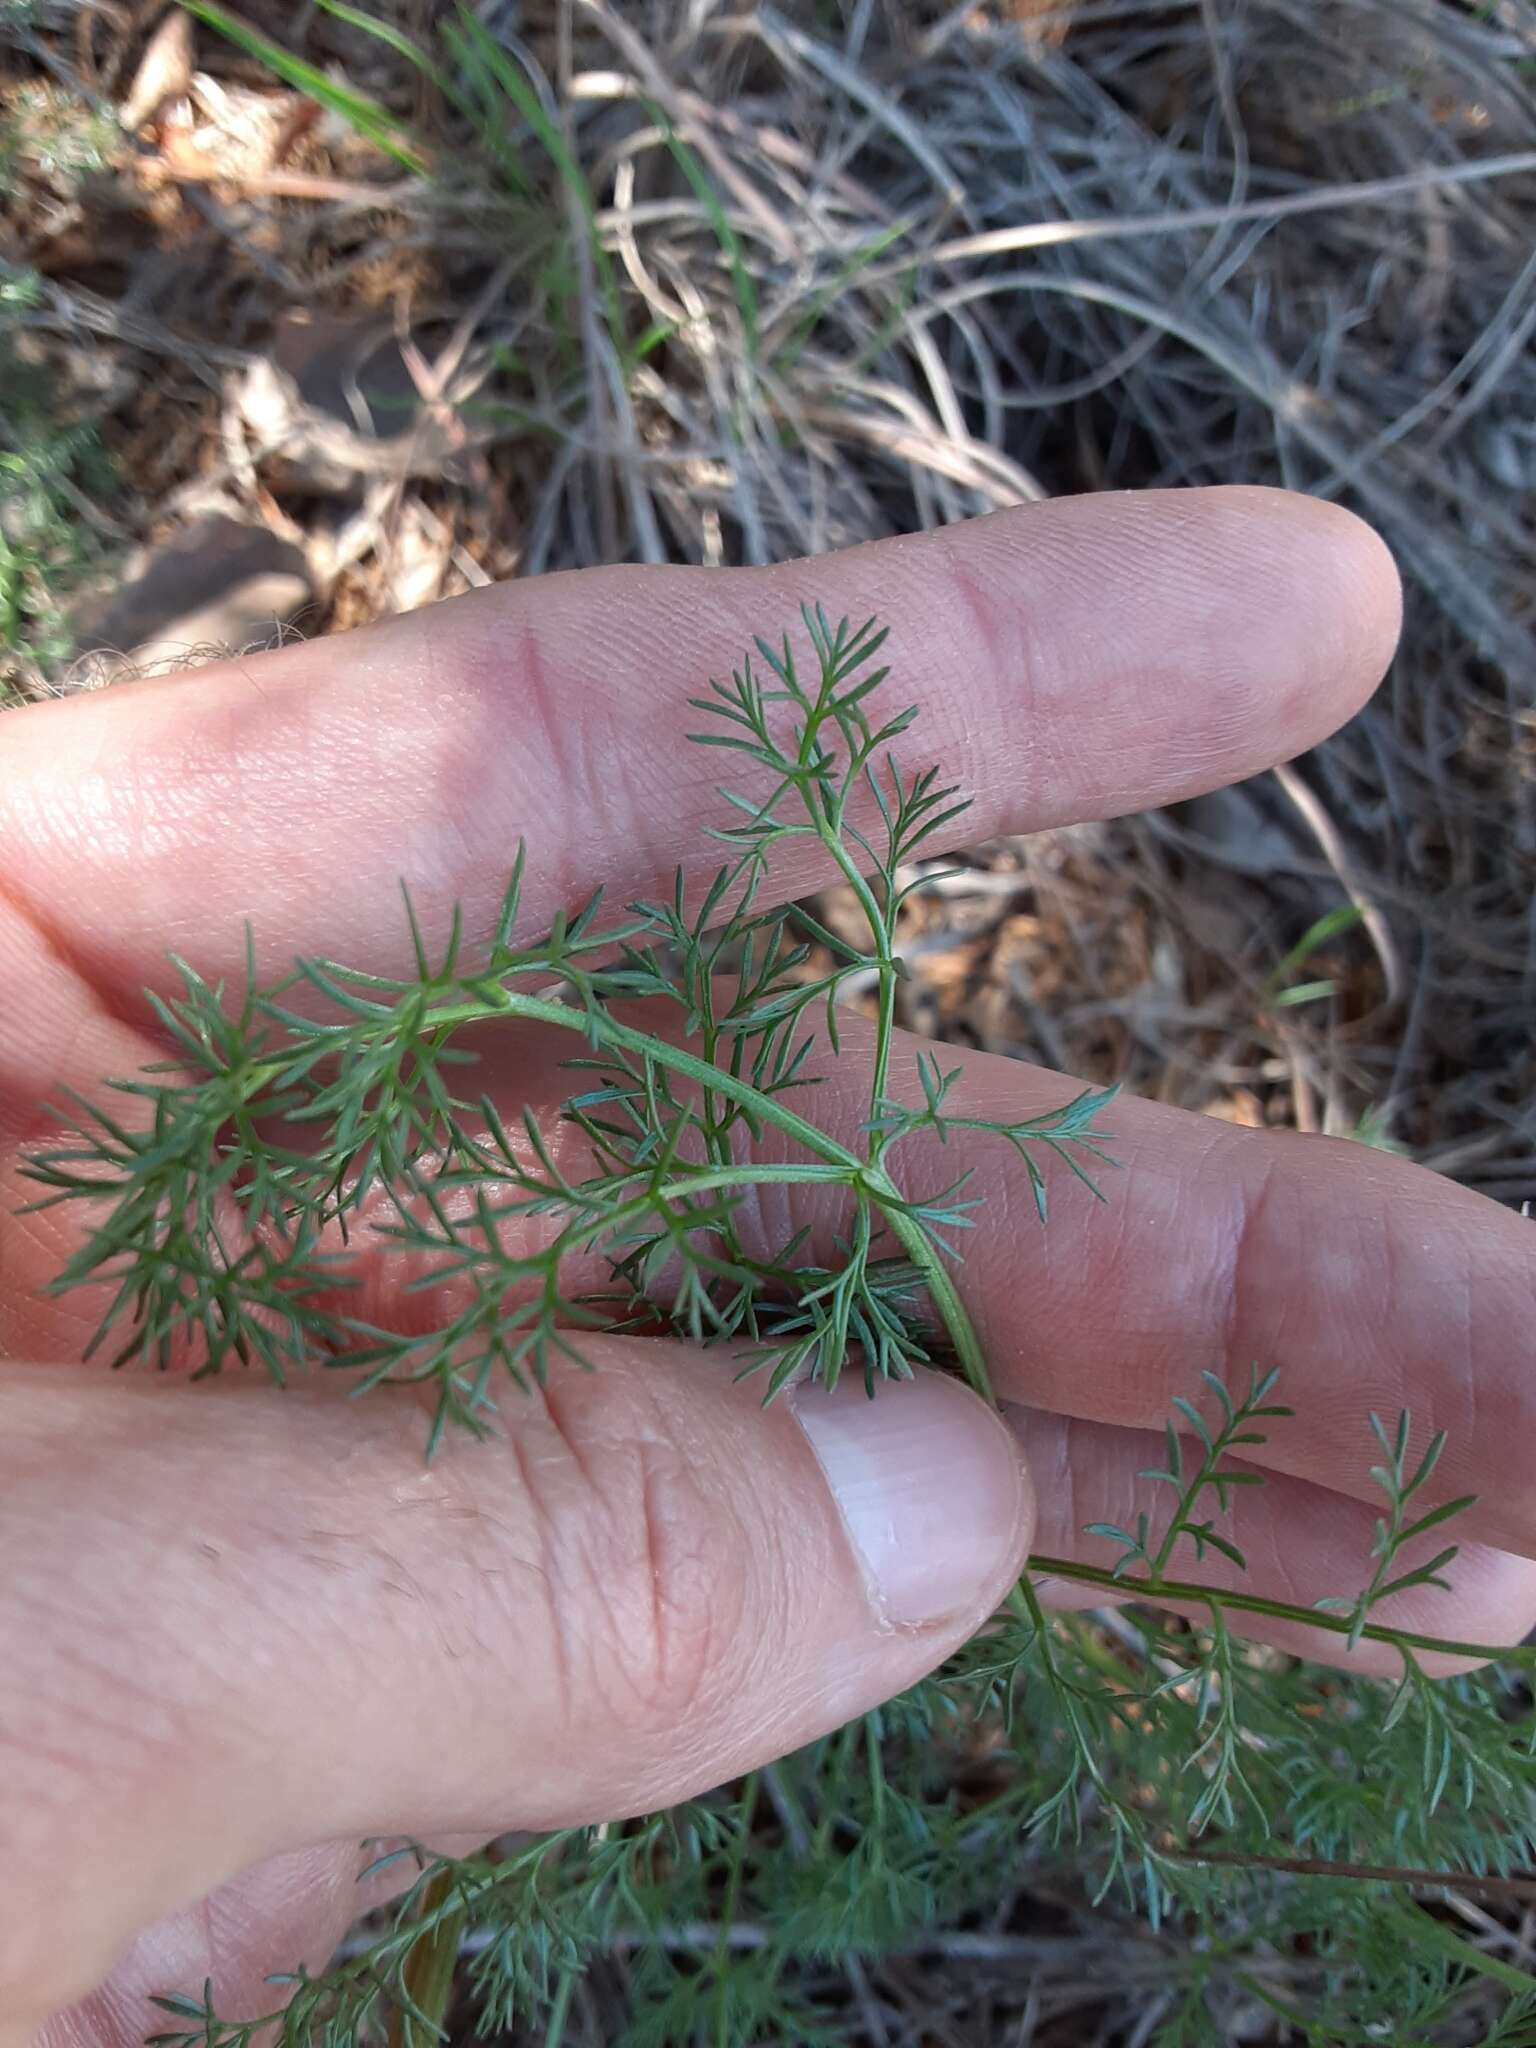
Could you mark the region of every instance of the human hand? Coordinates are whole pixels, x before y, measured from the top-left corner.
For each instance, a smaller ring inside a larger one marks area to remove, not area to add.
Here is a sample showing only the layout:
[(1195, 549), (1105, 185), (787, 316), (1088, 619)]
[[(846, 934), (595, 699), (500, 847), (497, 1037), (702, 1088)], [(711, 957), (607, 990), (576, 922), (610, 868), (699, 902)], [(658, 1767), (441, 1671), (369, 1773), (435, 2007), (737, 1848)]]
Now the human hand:
[[(1132, 1520), (1164, 1415), (1200, 1368), (1280, 1362), (1298, 1418), (1264, 1450), (1271, 1484), (1235, 1500), (1254, 1590), (1305, 1602), (1348, 1582), (1370, 1546), (1365, 1416), (1372, 1407), (1449, 1429), (1445, 1490), (1481, 1492), (1456, 1573), (1455, 1634), (1511, 1639), (1536, 1616), (1528, 1455), (1536, 1376), (1527, 1370), (1536, 1269), (1528, 1227), (1491, 1204), (1383, 1154), (1122, 1102), (1114, 1108), (1115, 1196), (1037, 1230), (1007, 1157), (976, 1156), (992, 1222), (967, 1261), (968, 1295), (1001, 1394), (1022, 1411), (1031, 1482), (1010, 1434), (962, 1388), (940, 1380), (763, 1409), (717, 1362), (653, 1340), (585, 1339), (600, 1371), (502, 1400), (503, 1437), (420, 1464), (420, 1417), (405, 1400), (346, 1405), (332, 1388), (104, 1377), (77, 1363), (100, 1304), (39, 1293), (67, 1256), (72, 1210), (15, 1220), (47, 1099), (160, 1057), (140, 990), (168, 986), (167, 949), (238, 983), (248, 918), (267, 973), (317, 951), (385, 972), (403, 966), (397, 884), (404, 874), (429, 925), (455, 902), (488, 923), (518, 838), (530, 843), (530, 924), (605, 881), (622, 900), (699, 858), (713, 764), (681, 745), (687, 689), (806, 599), (884, 620), (933, 757), (977, 794), (976, 831), (1024, 830), (1190, 796), (1301, 752), (1351, 713), (1380, 676), (1398, 627), (1397, 582), (1380, 544), (1340, 511), (1274, 493), (1220, 491), (1067, 501), (774, 571), (606, 570), (492, 591), (341, 639), (5, 716), (0, 734), (0, 1426), (0, 2043), (129, 2044), (153, 2025), (145, 1994), (214, 1978), (225, 2011), (264, 2008), (263, 1973), (321, 1959), (358, 1907), (359, 1836), (455, 1837), (605, 1818), (672, 1802), (799, 1744), (917, 1679), (983, 1621), (1028, 1550), (1103, 1559), (1083, 1523)], [(1058, 1103), (1060, 1077), (972, 1055), (962, 1085), (981, 1115)], [(819, 1095), (817, 1115), (851, 1128), (864, 1112), (855, 1034)], [(522, 1056), (482, 1076), (510, 1104), (554, 1102), (559, 1082)], [(370, 1265), (365, 1313), (381, 1324), (413, 1313), (398, 1260)], [(1445, 1626), (1446, 1596), (1427, 1589), (1399, 1604), (1405, 1626)], [(823, 878), (785, 865), (786, 893)]]

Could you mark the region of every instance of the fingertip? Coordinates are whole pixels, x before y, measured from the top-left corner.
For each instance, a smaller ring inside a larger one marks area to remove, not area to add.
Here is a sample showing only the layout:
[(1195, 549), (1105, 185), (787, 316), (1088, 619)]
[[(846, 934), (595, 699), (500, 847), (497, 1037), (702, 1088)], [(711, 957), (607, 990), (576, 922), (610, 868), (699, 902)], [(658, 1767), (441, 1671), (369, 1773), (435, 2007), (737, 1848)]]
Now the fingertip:
[(1375, 691), (1388, 669), (1400, 638), (1403, 610), (1401, 578), (1394, 557), (1379, 532), (1356, 514), (1334, 503), (1298, 492), (1265, 486), (1225, 486), (1202, 492), (1218, 517), (1231, 522), (1232, 572), (1250, 585), (1276, 661), (1284, 715), (1291, 719), (1295, 753), (1325, 737), (1355, 714)]
[(1034, 1522), (1034, 1498), (1019, 1442), (1000, 1416), (961, 1382), (934, 1372), (919, 1372), (912, 1381), (882, 1388), (873, 1402), (851, 1381), (831, 1393), (810, 1385), (796, 1390), (792, 1408), (833, 1498), (878, 1623), (900, 1628), (933, 1628), (958, 1637), (978, 1625), (993, 1611), (1022, 1567)]
[[(1396, 643), (1402, 612), (1397, 570), (1382, 540), (1367, 524), (1337, 506), (1285, 489), (1238, 485), (1085, 494), (1018, 508), (869, 551), (884, 614), (903, 619), (902, 659), (917, 693), (926, 680), (939, 752), (963, 774), (984, 812), (1030, 828), (1111, 816), (1197, 795), (1302, 755), (1352, 717), (1381, 679)], [(967, 650), (963, 695), (953, 683), (957, 647)]]

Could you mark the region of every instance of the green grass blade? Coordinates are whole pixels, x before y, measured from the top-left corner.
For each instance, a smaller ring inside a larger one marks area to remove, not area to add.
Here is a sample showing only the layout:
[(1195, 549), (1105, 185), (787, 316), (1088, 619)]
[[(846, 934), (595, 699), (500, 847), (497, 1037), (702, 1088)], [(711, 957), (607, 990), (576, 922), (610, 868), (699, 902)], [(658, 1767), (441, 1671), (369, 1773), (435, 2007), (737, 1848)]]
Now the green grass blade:
[(455, 21), (443, 27), (443, 41), (464, 69), (477, 80), (487, 114), (491, 105), (490, 87), (494, 86), (511, 104), (551, 161), (576, 204), (586, 230), (612, 339), (622, 355), (624, 344), (619, 295), (611, 261), (600, 240), (591, 193), (583, 170), (556, 121), (551, 117), (529, 79), (462, 0)]
[(287, 84), (341, 118), (401, 165), (417, 173), (425, 168), (423, 157), (407, 141), (405, 125), (379, 102), (335, 80), (209, 0), (179, 0), (187, 12), (260, 61)]
[(316, 0), (319, 7), (332, 17), (370, 36), (401, 57), (425, 77), (442, 93), (447, 94), (447, 81), (428, 56), (402, 31), (370, 14), (341, 0)]
[(724, 210), (718, 192), (698, 156), (680, 136), (665, 111), (651, 102), (647, 102), (672, 155), (703, 208), (728, 264), (751, 355), (757, 357), (760, 335), (760, 311), (755, 285), (747, 265), (743, 245)]
[(795, 334), (784, 346), (775, 360), (774, 367), (779, 374), (786, 375), (792, 371), (829, 305), (854, 282), (864, 268), (896, 243), (908, 230), (910, 223), (904, 220), (895, 223), (874, 235), (854, 253), (832, 278), (814, 292)]

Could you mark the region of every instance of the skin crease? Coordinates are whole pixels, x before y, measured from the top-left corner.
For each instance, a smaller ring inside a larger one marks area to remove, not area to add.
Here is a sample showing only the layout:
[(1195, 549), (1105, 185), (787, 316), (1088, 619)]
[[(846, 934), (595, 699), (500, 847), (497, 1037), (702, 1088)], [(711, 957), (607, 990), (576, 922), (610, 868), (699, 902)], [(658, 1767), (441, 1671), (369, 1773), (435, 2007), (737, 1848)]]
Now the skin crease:
[[(797, 1424), (675, 1347), (607, 1339), (602, 1370), (529, 1407), (508, 1395), (503, 1441), (420, 1471), (420, 1420), (405, 1401), (342, 1406), (333, 1387), (187, 1386), (79, 1368), (92, 1304), (38, 1298), (70, 1242), (66, 1211), (16, 1222), (21, 1154), (46, 1131), (41, 1104), (62, 1082), (91, 1092), (156, 1055), (139, 990), (167, 984), (166, 949), (239, 981), (242, 920), (253, 919), (265, 973), (308, 949), (387, 973), (403, 965), (399, 875), (438, 930), (454, 900), (483, 928), (519, 835), (530, 843), (529, 929), (602, 880), (619, 901), (658, 889), (678, 859), (705, 865), (717, 760), (684, 745), (685, 697), (808, 599), (889, 621), (901, 699), (922, 703), (921, 748), (977, 796), (972, 836), (1116, 813), (1206, 790), (1302, 752), (1350, 715), (1379, 680), (1399, 630), (1397, 580), (1381, 543), (1343, 512), (1279, 493), (1229, 490), (1066, 501), (773, 571), (601, 570), (488, 592), (337, 640), (6, 716), (0, 737), (0, 1383), (0, 2045), (117, 2048), (149, 2029), (145, 1992), (215, 1977), (227, 2011), (259, 2008), (263, 1971), (321, 1960), (359, 1906), (357, 1836), (399, 1830), (431, 1839), (635, 1811), (762, 1761), (932, 1668), (996, 1600), (1024, 1548), (1108, 1561), (1082, 1523), (1133, 1519), (1169, 1400), (1211, 1369), (1277, 1362), (1297, 1416), (1262, 1453), (1270, 1484), (1236, 1498), (1253, 1588), (1296, 1601), (1356, 1580), (1370, 1540), (1364, 1414), (1373, 1406), (1450, 1430), (1443, 1492), (1478, 1491), (1453, 1596), (1408, 1595), (1392, 1619), (1494, 1642), (1521, 1636), (1536, 1616), (1536, 1504), (1530, 1472), (1536, 1253), (1528, 1224), (1397, 1159), (1320, 1139), (1248, 1133), (1144, 1103), (1115, 1105), (1112, 1147), (1125, 1164), (1103, 1207), (1064, 1187), (1044, 1233), (1002, 1149), (974, 1156), (988, 1211), (964, 1284), (1034, 1478), (995, 1419), (954, 1410), (969, 1460), (955, 1487), (990, 1504), (966, 1600), (922, 1629), (882, 1623)], [(1016, 1116), (1063, 1099), (1063, 1077), (962, 1054), (959, 1109)], [(485, 1083), (513, 1105), (559, 1094), (545, 1050), (486, 1045)], [(854, 1031), (812, 1113), (845, 1133), (857, 1123), (863, 1042)], [(403, 1268), (379, 1258), (368, 1275), (368, 1313), (404, 1317)], [(823, 879), (798, 858), (774, 875), (785, 894)], [(625, 1662), (638, 1618), (667, 1653)], [(781, 1239), (790, 1212), (772, 1199), (758, 1226)], [(638, 1530), (661, 1579), (629, 1570)], [(700, 1597), (698, 1559), (729, 1597)]]

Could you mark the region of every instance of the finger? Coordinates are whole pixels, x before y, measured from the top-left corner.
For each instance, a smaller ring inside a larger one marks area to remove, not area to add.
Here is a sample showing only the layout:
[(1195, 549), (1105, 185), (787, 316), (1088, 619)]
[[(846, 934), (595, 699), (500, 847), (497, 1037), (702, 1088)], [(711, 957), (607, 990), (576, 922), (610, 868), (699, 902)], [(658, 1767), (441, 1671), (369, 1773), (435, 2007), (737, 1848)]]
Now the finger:
[[(408, 964), (397, 885), (408, 878), (429, 927), (460, 901), (472, 933), (488, 928), (519, 838), (530, 844), (528, 916), (535, 923), (605, 882), (624, 897), (669, 882), (675, 863), (710, 860), (699, 826), (718, 817), (719, 755), (684, 743), (700, 720), (685, 701), (739, 662), (755, 636), (795, 625), (802, 601), (889, 624), (894, 696), (923, 707), (914, 745), (976, 796), (976, 834), (1114, 814), (1210, 789), (1304, 750), (1354, 711), (1379, 678), (1396, 638), (1400, 597), (1389, 556), (1371, 531), (1334, 506), (1272, 490), (1220, 489), (1063, 500), (769, 570), (611, 569), (503, 586), (341, 638), (12, 714), (0, 777), (0, 879), (60, 953), (116, 1007), (131, 1007), (173, 947), (213, 976), (242, 974), (243, 921), (252, 920), (268, 969), (317, 951), (386, 973)], [(817, 878), (814, 863), (788, 859), (776, 880), (793, 894)]]
[(207, 1981), (217, 1985), (221, 2016), (234, 2020), (258, 2018), (280, 2005), (284, 1994), (267, 1980), (274, 1973), (323, 1968), (352, 1923), (385, 1895), (381, 1886), (360, 1886), (359, 1875), (370, 1858), (354, 1843), (299, 1851), (272, 1858), (221, 1886), (214, 1894), (136, 1934), (101, 1986), (44, 2025), (39, 2033), (10, 2034), (0, 2026), (0, 2048), (136, 2048), (168, 2024), (153, 1998), (177, 1992), (196, 1995)]
[[(1191, 1538), (1182, 1537), (1170, 1559), (1166, 1576), (1309, 1609), (1322, 1599), (1355, 1597), (1372, 1576), (1376, 1517), (1366, 1505), (1304, 1480), (1269, 1474), (1262, 1486), (1236, 1486), (1224, 1513), (1208, 1492), (1198, 1510), (1244, 1556), (1246, 1569), (1211, 1546), (1199, 1557)], [(1025, 1445), (1039, 1503), (1036, 1554), (1112, 1570), (1126, 1546), (1087, 1529), (1105, 1524), (1134, 1532), (1141, 1514), (1148, 1515), (1155, 1551), (1178, 1503), (1173, 1490), (1147, 1477), (1167, 1461), (1162, 1436), (1010, 1406), (1007, 1417)], [(1372, 1609), (1372, 1621), (1402, 1630), (1500, 1649), (1521, 1642), (1536, 1622), (1536, 1561), (1470, 1542), (1445, 1571), (1450, 1589), (1414, 1587)], [(1399, 1676), (1403, 1662), (1394, 1647), (1366, 1640), (1351, 1652), (1344, 1638), (1329, 1631), (1227, 1607), (1223, 1613), (1231, 1631), (1297, 1655), (1375, 1675)], [(1106, 1590), (1061, 1575), (1036, 1580), (1047, 1605), (1095, 1608), (1106, 1604)], [(1394, 1573), (1422, 1566), (1458, 1534), (1444, 1525), (1404, 1548)], [(1435, 1677), (1471, 1668), (1479, 1660), (1431, 1653), (1420, 1661)], [(1258, 1474), (1259, 1467), (1232, 1457), (1223, 1467)]]
[(591, 1344), (596, 1372), (565, 1371), (539, 1396), (507, 1396), (504, 1437), (421, 1464), (421, 1412), (409, 1395), (360, 1405), (153, 1381), (98, 1383), (36, 1367), (0, 1370), (0, 1789), (0, 2011), (32, 2025), (90, 1993), (141, 1927), (182, 1909), (254, 1863), (315, 1839), (549, 1827), (647, 1811), (704, 1789), (810, 1740), (914, 1681), (969, 1635), (1005, 1592), (1026, 1550), (1033, 1508), (1014, 1440), (999, 1419), (955, 1383), (930, 1377), (866, 1400), (814, 1394), (768, 1411), (710, 1360), (668, 1346), (613, 1339)]
[[(1469, 1493), (1479, 1497), (1464, 1526), (1470, 1538), (1536, 1556), (1536, 1476), (1528, 1452), (1536, 1426), (1536, 1233), (1523, 1218), (1402, 1158), (1351, 1142), (1282, 1132), (1256, 1132), (1150, 1103), (1120, 1099), (1103, 1118), (1121, 1171), (1101, 1174), (1102, 1204), (1054, 1168), (1051, 1224), (1040, 1228), (1021, 1166), (1005, 1148), (979, 1138), (964, 1160), (978, 1169), (966, 1195), (984, 1201), (967, 1246), (965, 1285), (1000, 1394), (1068, 1415), (1144, 1429), (1162, 1427), (1177, 1396), (1199, 1398), (1205, 1369), (1240, 1393), (1254, 1364), (1281, 1372), (1276, 1397), (1295, 1412), (1267, 1427), (1268, 1441), (1252, 1454), (1266, 1466), (1381, 1505), (1370, 1470), (1382, 1457), (1368, 1419), (1412, 1413), (1414, 1459), (1442, 1429), (1449, 1441), (1421, 1506)], [(1065, 1099), (1062, 1079), (981, 1055), (968, 1061), (954, 1112), (1015, 1118)], [(940, 1146), (914, 1146), (906, 1170), (917, 1188), (946, 1186), (957, 1168)]]

